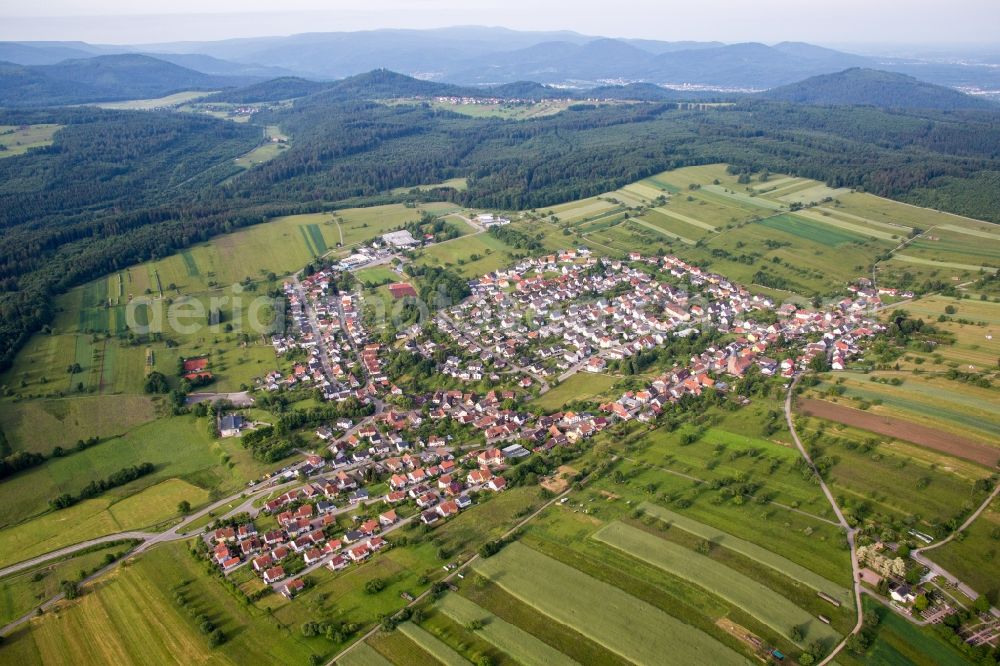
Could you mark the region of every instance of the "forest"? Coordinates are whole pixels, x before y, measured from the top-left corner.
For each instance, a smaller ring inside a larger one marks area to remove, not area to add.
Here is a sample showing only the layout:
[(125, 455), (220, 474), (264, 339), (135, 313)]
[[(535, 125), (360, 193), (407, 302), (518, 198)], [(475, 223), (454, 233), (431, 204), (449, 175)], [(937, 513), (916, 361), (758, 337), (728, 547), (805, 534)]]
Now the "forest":
[[(93, 278), (275, 216), (418, 198), (448, 198), (464, 205), (497, 210), (537, 208), (605, 192), (666, 169), (723, 161), (741, 169), (788, 173), (917, 203), (932, 203), (966, 215), (1000, 222), (1000, 210), (995, 206), (1000, 188), (1000, 126), (994, 111), (888, 111), (867, 107), (814, 107), (758, 100), (702, 109), (683, 109), (670, 102), (574, 107), (562, 113), (523, 122), (463, 116), (419, 103), (388, 105), (365, 99), (364, 86), (356, 81), (348, 94), (325, 92), (300, 99), (289, 108), (262, 110), (256, 123), (276, 124), (294, 138), (290, 148), (273, 160), (243, 172), (232, 161), (260, 143), (260, 127), (185, 113), (109, 111), (89, 108), (0, 111), (0, 124), (59, 123), (54, 145), (0, 161), (0, 367), (7, 367), (27, 336), (51, 322), (51, 295)], [(469, 185), (465, 192), (446, 189), (389, 196), (389, 189), (467, 176)], [(371, 90), (382, 96), (393, 83), (381, 80)]]

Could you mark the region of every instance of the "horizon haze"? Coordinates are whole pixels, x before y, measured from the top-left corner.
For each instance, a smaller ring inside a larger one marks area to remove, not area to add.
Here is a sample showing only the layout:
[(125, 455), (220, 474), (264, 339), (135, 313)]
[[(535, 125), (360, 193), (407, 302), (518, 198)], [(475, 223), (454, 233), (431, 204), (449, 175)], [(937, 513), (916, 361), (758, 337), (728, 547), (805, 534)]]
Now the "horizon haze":
[(371, 3), (338, 3), (336, 9), (315, 0), (290, 0), (282, 13), (272, 11), (272, 5), (261, 0), (197, 2), (186, 0), (174, 3), (168, 12), (117, 0), (84, 3), (66, 0), (0, 8), (0, 41), (56, 41), (77, 40), (103, 44), (132, 45), (179, 41), (210, 41), (316, 32), (362, 31), (384, 29), (427, 29), (460, 26), (500, 26), (514, 30), (567, 31), (618, 38), (736, 42), (761, 42), (802, 41), (831, 46), (863, 45), (867, 51), (937, 47), (950, 52), (965, 49), (976, 51), (997, 44), (995, 26), (1000, 25), (1000, 4), (986, 0), (959, 0), (945, 13), (938, 3), (893, 1), (874, 4), (860, 0), (846, 0), (834, 8), (818, 8), (784, 0), (763, 0), (751, 5), (735, 6), (722, 0), (707, 0), (697, 5), (626, 0), (611, 13), (592, 0), (574, 3), (571, 11), (561, 3), (539, 5), (518, 0), (503, 3), (492, 0), (471, 6), (451, 0), (411, 3), (398, 0), (381, 0)]

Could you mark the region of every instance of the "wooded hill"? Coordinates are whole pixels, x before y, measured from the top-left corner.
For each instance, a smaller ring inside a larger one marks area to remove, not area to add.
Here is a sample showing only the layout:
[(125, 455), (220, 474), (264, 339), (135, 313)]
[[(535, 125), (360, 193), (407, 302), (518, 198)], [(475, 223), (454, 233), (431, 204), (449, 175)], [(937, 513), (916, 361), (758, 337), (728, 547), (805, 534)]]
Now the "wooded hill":
[(265, 221), (269, 216), (391, 200), (388, 190), (466, 176), (469, 188), (395, 197), (448, 197), (465, 205), (494, 209), (529, 209), (602, 193), (669, 168), (724, 161), (740, 169), (787, 173), (916, 201), (937, 181), (976, 183), (964, 190), (950, 185), (946, 202), (957, 213), (998, 221), (996, 179), (967, 180), (982, 173), (1000, 171), (1000, 128), (995, 111), (884, 111), (870, 107), (820, 107), (756, 100), (706, 109), (680, 109), (671, 102), (603, 106), (579, 105), (559, 114), (523, 121), (468, 117), (420, 103), (389, 106), (356, 96), (408, 97), (427, 83), (379, 72), (343, 83), (339, 94), (327, 91), (301, 98), (289, 108), (260, 112), (254, 122), (279, 125), (294, 141), (278, 157), (243, 173), (232, 162), (260, 142), (260, 127), (193, 115), (164, 112), (120, 112), (89, 108), (0, 112), (0, 124), (58, 123), (64, 125), (52, 146), (0, 161), (0, 361), (6, 365), (29, 334), (50, 320), (51, 293), (237, 228)]

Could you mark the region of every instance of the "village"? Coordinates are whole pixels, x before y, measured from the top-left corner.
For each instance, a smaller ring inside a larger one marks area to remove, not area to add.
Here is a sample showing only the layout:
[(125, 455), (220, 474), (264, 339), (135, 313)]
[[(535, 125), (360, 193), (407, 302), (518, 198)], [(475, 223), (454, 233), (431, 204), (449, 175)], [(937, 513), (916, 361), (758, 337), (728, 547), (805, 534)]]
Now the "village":
[[(460, 384), (484, 379), (510, 385), (481, 393), (456, 388), (432, 390), (408, 397), (405, 409), (394, 404), (403, 392), (383, 370), (393, 346), (372, 342), (361, 313), (360, 294), (338, 290), (342, 263), (284, 284), (292, 326), (286, 335), (272, 339), (277, 354), (305, 353), (287, 377), (272, 371), (257, 387), (265, 391), (309, 387), (334, 404), (350, 399), (372, 406), (374, 414), (357, 422), (345, 417), (316, 428), (315, 435), (325, 453), (309, 455), (303, 465), (284, 470), (283, 481), (302, 479), (302, 484), (264, 502), (243, 523), (220, 526), (203, 535), (212, 559), (226, 575), (247, 565), (273, 590), (291, 598), (305, 587), (303, 576), (324, 566), (333, 573), (364, 562), (392, 544), (391, 533), (411, 523), (432, 527), (506, 489), (505, 469), (534, 452), (581, 445), (616, 421), (654, 421), (666, 405), (709, 390), (727, 393), (731, 383), (757, 368), (762, 376), (791, 377), (819, 357), (835, 371), (860, 352), (864, 340), (881, 328), (866, 315), (881, 304), (878, 293), (866, 286), (852, 288), (854, 295), (826, 309), (804, 309), (788, 304), (776, 308), (771, 300), (673, 257), (644, 257), (635, 252), (626, 260), (598, 258), (585, 248), (527, 259), (469, 282), (471, 296), (397, 338), (396, 347), (426, 359), (446, 358), (437, 371)], [(543, 415), (523, 407), (524, 401), (581, 372), (599, 372), (680, 338), (689, 338), (707, 330), (725, 337), (657, 376), (642, 390), (631, 390), (589, 412), (559, 411)]]

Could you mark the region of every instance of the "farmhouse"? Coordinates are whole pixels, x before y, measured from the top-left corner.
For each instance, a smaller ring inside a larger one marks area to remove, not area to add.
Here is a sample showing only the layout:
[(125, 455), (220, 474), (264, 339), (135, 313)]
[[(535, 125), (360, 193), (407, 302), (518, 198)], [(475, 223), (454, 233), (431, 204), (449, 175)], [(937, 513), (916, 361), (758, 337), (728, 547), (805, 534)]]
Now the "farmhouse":
[(246, 426), (246, 422), (242, 416), (237, 414), (223, 416), (220, 422), (220, 435), (225, 438), (238, 436)]

